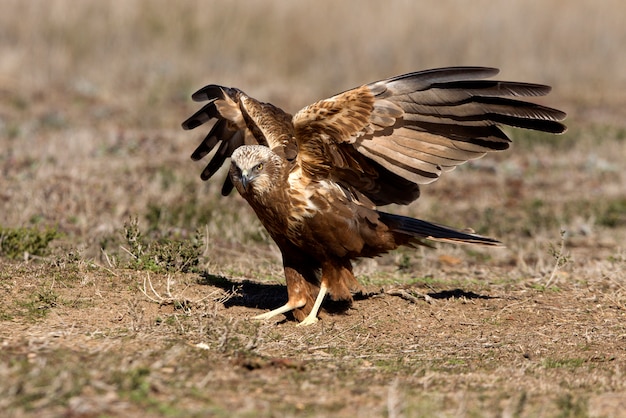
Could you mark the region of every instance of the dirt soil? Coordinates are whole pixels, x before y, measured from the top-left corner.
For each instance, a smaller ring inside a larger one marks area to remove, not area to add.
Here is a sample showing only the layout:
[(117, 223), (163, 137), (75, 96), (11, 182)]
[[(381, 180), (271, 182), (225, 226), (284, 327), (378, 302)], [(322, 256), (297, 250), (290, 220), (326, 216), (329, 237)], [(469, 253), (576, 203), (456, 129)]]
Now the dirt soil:
[(2, 407), (16, 416), (35, 414), (46, 416), (156, 415), (179, 416), (301, 416), (619, 416), (625, 409), (626, 325), (626, 289), (607, 272), (600, 277), (581, 280), (564, 273), (557, 276), (558, 287), (543, 288), (537, 280), (512, 278), (510, 269), (461, 263), (449, 266), (450, 259), (440, 256), (442, 271), (434, 278), (415, 279), (403, 284), (367, 285), (370, 293), (343, 315), (324, 314), (319, 324), (301, 329), (289, 318), (263, 323), (248, 318), (285, 300), (285, 290), (279, 284), (203, 274), (166, 274), (108, 269), (84, 261), (60, 266), (2, 262), (4, 314), (14, 318), (2, 321)]

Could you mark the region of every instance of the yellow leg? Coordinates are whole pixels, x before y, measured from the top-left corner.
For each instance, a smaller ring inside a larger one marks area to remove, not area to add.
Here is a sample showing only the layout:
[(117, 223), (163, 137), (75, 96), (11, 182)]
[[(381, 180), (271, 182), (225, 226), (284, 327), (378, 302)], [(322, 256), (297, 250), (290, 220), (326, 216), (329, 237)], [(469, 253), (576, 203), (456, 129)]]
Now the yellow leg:
[(306, 301), (302, 301), (291, 305), (289, 301), (284, 305), (278, 308), (273, 310), (253, 317), (252, 319), (259, 320), (266, 320), (278, 315), (288, 312), (301, 307), (305, 305)]
[(318, 313), (324, 298), (327, 292), (327, 287), (323, 281), (320, 286), (320, 289), (312, 309), (308, 316), (301, 322), (296, 326), (306, 326), (314, 324), (318, 321), (317, 315)]

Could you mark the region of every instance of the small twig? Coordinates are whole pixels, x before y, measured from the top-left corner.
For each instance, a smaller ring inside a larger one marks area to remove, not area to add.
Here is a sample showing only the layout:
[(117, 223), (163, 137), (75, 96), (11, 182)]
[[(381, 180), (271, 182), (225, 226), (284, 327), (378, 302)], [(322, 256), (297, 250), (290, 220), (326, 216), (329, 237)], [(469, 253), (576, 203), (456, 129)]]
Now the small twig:
[[(170, 299), (172, 298), (171, 289), (171, 275), (168, 274), (167, 276), (166, 285), (166, 294)], [(181, 292), (181, 297), (183, 292), (184, 294), (184, 289), (182, 293)]]
[(307, 351), (311, 352), (314, 351), (321, 350), (325, 350), (331, 347), (327, 344), (324, 345), (315, 346), (311, 347), (307, 347)]
[(119, 277), (119, 275), (112, 270), (95, 262), (91, 262), (91, 265), (102, 269), (105, 270), (115, 277)]
[(361, 325), (359, 324), (353, 326), (348, 328), (337, 334), (328, 340), (327, 343), (329, 343), (336, 340), (348, 332), (349, 332), (359, 327)]
[(528, 298), (523, 300), (514, 302), (509, 304), (505, 306), (500, 310), (498, 315), (502, 314), (505, 310), (510, 309), (511, 307), (524, 304), (531, 300), (532, 299)]
[(109, 267), (114, 268), (114, 266), (110, 259), (108, 254), (107, 253), (104, 249), (101, 249), (101, 251), (105, 258), (109, 266)]
[(557, 250), (552, 249), (553, 253), (553, 257), (555, 258), (555, 263), (553, 269), (549, 278), (545, 286), (547, 289), (552, 282), (555, 278), (560, 268), (567, 264), (568, 260), (568, 256), (564, 254), (565, 246), (565, 237), (566, 231), (561, 229), (561, 241), (559, 249)]
[[(144, 278), (143, 285), (139, 289), (146, 297), (152, 301), (161, 305), (170, 304), (177, 304), (181, 306), (185, 306), (191, 304), (198, 304), (214, 296), (216, 291), (212, 292), (201, 298), (194, 300), (190, 300), (184, 297), (183, 294), (189, 286), (186, 286), (179, 295), (172, 294), (172, 284), (171, 275), (168, 275), (167, 279), (165, 296), (160, 295), (154, 288), (148, 272)], [(154, 297), (149, 294), (148, 289), (149, 288)]]
[(135, 259), (138, 259), (138, 256), (134, 254), (129, 250), (124, 247), (125, 246), (120, 245), (120, 248), (126, 252), (132, 257)]
[[(155, 296), (157, 296), (157, 298), (161, 300), (165, 300), (165, 298), (164, 298), (157, 293), (153, 286), (149, 276), (149, 272), (148, 271), (146, 278), (147, 276), (147, 281), (150, 287), (150, 289)], [(146, 281), (144, 278), (144, 286)]]
[(209, 236), (209, 229), (208, 224), (205, 224), (205, 248), (204, 255), (208, 254), (209, 252), (210, 237)]
[[(214, 301), (219, 304), (223, 304), (230, 300), (232, 298), (241, 294), (240, 292), (241, 290), (241, 286), (235, 287), (233, 286), (230, 291), (226, 291), (226, 293), (218, 299)], [(213, 295), (213, 294), (217, 292), (212, 292), (209, 296)]]
[[(385, 293), (394, 296), (398, 296), (413, 303), (417, 303), (421, 300), (419, 298), (406, 291), (405, 289), (398, 288), (394, 288), (385, 291)], [(434, 299), (428, 295), (424, 294), (418, 293), (419, 296), (423, 298), (426, 302), (430, 303), (434, 303)]]
[[(163, 303), (164, 299), (155, 291), (149, 278), (149, 273), (148, 273), (143, 282), (143, 288), (139, 288), (146, 297), (147, 297), (152, 301), (159, 304)], [(147, 291), (147, 282), (148, 282), (152, 291), (157, 297), (159, 299), (156, 299), (150, 296)]]

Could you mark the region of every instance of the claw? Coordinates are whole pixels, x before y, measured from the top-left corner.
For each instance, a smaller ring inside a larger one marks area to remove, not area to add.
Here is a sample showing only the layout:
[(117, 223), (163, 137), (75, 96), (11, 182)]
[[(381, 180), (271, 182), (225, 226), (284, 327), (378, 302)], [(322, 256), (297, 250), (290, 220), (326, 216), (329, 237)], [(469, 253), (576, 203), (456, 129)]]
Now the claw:
[(309, 315), (301, 322), (296, 325), (297, 327), (313, 325), (319, 321), (317, 317), (312, 317)]

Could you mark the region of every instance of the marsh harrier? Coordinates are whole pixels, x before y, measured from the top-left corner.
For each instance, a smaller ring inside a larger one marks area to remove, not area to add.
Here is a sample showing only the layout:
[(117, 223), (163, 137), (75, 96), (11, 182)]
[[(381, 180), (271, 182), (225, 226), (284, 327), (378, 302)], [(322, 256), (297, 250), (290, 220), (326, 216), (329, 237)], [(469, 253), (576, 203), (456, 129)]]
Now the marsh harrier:
[(302, 326), (315, 323), (322, 302), (327, 294), (334, 300), (352, 302), (352, 292), (361, 289), (353, 274), (351, 260), (361, 257), (373, 257), (405, 245), (428, 245), (429, 240), (500, 246), (497, 240), (424, 221), (379, 211), (377, 207), (389, 204), (407, 204), (420, 197), (419, 185), (434, 182), (442, 174), (469, 160), (480, 158), (488, 152), (508, 149), (510, 141), (498, 125), (505, 125), (559, 134), (567, 129), (561, 122), (566, 115), (561, 111), (518, 99), (522, 97), (547, 95), (551, 87), (537, 84), (487, 80), (498, 73), (498, 69), (477, 67), (454, 67), (415, 72), (364, 85), (305, 107), (293, 116), (270, 104), (257, 101), (236, 88), (208, 85), (192, 95), (193, 100), (209, 102), (182, 124), (185, 130), (214, 120), (211, 130), (192, 155), (194, 161), (203, 158), (219, 145), (200, 177), (208, 180), (230, 157), (230, 170), (221, 194), (228, 195), (234, 186), (252, 208), (282, 253), (288, 300), (285, 305), (254, 318), (266, 319), (291, 311)]

